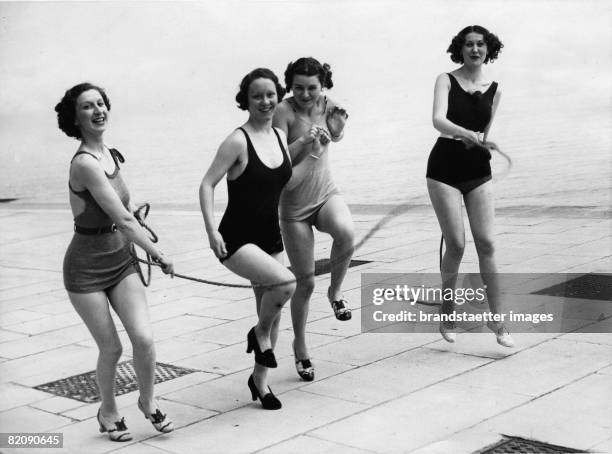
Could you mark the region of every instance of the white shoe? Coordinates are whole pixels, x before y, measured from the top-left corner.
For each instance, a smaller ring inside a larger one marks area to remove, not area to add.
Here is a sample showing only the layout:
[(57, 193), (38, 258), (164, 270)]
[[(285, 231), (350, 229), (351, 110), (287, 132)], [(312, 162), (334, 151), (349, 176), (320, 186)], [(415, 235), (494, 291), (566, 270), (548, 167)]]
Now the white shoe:
[(450, 331), (455, 329), (455, 327), (453, 323), (445, 322), (440, 322), (439, 326), (439, 330), (444, 340), (450, 343), (454, 343), (456, 340), (456, 333), (452, 331)]
[(515, 342), (503, 323), (499, 323), (487, 322), (487, 326), (496, 336), (497, 343), (505, 347), (511, 348), (515, 346)]

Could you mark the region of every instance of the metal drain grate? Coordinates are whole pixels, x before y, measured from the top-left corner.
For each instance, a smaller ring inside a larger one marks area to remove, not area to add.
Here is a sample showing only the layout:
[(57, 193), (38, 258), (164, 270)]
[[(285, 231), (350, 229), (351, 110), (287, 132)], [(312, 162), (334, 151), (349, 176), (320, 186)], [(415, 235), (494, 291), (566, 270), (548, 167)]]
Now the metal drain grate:
[(586, 274), (562, 283), (531, 293), (533, 294), (565, 297), (570, 298), (577, 298), (599, 300), (608, 301), (612, 301), (612, 275), (606, 274)]
[(578, 450), (571, 448), (525, 439), (517, 437), (513, 437), (503, 436), (506, 438), (497, 443), (482, 450), (477, 451), (473, 454), (552, 454), (575, 453), (585, 453), (589, 451)]
[[(96, 371), (92, 371), (66, 378), (33, 387), (35, 389), (87, 403), (91, 403), (100, 401), (100, 397), (96, 381)], [(137, 389), (137, 383), (132, 361), (123, 361), (117, 365), (117, 372), (115, 386), (115, 395), (122, 395)], [(156, 363), (155, 376), (155, 384), (167, 381), (195, 372), (196, 370), (184, 368), (162, 363)]]
[[(330, 260), (328, 259), (320, 259), (315, 261), (315, 276), (322, 275), (331, 272)], [(349, 268), (362, 265), (364, 264), (371, 263), (371, 261), (361, 260), (350, 260)], [(288, 268), (291, 269), (291, 267)]]

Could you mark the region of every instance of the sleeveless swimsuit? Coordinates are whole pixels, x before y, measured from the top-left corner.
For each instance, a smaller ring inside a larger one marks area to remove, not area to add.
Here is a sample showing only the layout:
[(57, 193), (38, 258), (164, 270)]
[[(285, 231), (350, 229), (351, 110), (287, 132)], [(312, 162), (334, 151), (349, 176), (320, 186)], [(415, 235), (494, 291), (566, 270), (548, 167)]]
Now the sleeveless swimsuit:
[[(280, 203), (280, 217), (282, 221), (289, 222), (304, 221), (314, 225), (318, 212), (332, 196), (340, 193), (331, 177), (328, 152), (325, 150), (319, 155), (319, 159), (315, 159), (308, 156), (297, 165), (308, 166), (304, 175), (295, 173), (281, 194)], [(327, 115), (327, 100), (325, 97), (325, 106), (323, 114), (313, 123), (324, 128), (329, 132), (326, 121)], [(297, 113), (292, 97), (287, 100), (293, 111)], [(289, 136), (287, 140), (291, 143), (300, 137)], [(296, 120), (306, 122), (302, 117), (296, 115)], [(297, 181), (298, 177), (302, 180)]]
[(280, 193), (291, 176), (292, 170), (289, 158), (277, 131), (273, 128), (283, 155), (283, 160), (281, 165), (275, 168), (268, 167), (259, 158), (249, 136), (243, 128), (239, 128), (245, 135), (247, 142), (248, 163), (242, 173), (236, 179), (227, 181), (228, 195), (228, 204), (218, 229), (226, 243), (227, 256), (219, 260), (222, 262), (229, 258), (239, 249), (246, 244), (251, 243), (256, 245), (269, 254), (278, 253), (284, 250), (279, 227), (278, 208)]
[[(87, 234), (75, 233), (66, 251), (63, 263), (63, 277), (66, 290), (76, 293), (88, 293), (100, 291), (107, 291), (130, 274), (137, 272), (136, 263), (130, 254), (131, 243), (122, 232), (114, 230), (98, 234)], [(98, 204), (88, 190), (75, 191), (69, 183), (69, 190), (85, 203), (85, 209), (74, 217), (75, 228), (79, 227), (87, 229), (103, 229), (108, 230), (113, 224), (112, 220)], [(125, 162), (123, 157), (116, 149), (109, 149), (115, 165), (112, 175), (105, 172), (109, 182), (127, 209), (129, 205), (129, 193), (119, 171), (119, 162)], [(82, 151), (76, 153), (72, 160), (80, 154), (88, 154), (95, 157), (92, 153)]]
[[(464, 195), (491, 179), (490, 153), (485, 147), (475, 146), (468, 148), (463, 141), (443, 137), (439, 137), (429, 155), (426, 177), (447, 184), (456, 188)], [(452, 74), (448, 74), (451, 85), (448, 96), (448, 108), (446, 118), (452, 122), (469, 130), (483, 132), (491, 119), (493, 100), (498, 84), (494, 81), (484, 93), (479, 92), (469, 93), (464, 90)]]

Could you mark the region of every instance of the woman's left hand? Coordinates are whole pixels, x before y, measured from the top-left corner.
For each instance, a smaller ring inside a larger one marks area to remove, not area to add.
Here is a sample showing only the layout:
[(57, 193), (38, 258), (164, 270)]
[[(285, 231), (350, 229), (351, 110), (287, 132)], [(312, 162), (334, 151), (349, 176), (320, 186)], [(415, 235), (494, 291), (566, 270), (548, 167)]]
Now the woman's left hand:
[(329, 132), (324, 128), (320, 128), (319, 140), (320, 144), (324, 146), (331, 142), (331, 137)]
[(327, 116), (327, 125), (332, 137), (337, 137), (341, 135), (346, 123), (348, 116), (346, 110), (335, 105), (329, 112)]

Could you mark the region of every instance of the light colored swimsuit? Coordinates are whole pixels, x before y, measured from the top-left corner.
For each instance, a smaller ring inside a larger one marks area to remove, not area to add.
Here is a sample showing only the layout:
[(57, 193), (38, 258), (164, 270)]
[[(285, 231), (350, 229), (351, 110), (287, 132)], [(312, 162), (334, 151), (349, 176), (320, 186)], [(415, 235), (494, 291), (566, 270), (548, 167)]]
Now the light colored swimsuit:
[[(332, 179), (330, 170), (328, 149), (324, 149), (317, 159), (308, 156), (297, 165), (308, 167), (294, 173), (281, 194), (279, 208), (281, 221), (290, 222), (307, 222), (313, 225), (319, 211), (331, 197), (339, 192)], [(325, 101), (325, 108), (322, 114), (312, 123), (324, 128), (329, 132), (326, 121), (328, 107), (326, 98)], [(296, 121), (307, 122), (297, 114), (294, 99), (290, 97), (287, 101), (296, 114)], [(299, 138), (292, 136), (290, 131), (288, 140), (290, 144)], [(309, 129), (312, 124), (308, 123)], [(327, 148), (329, 144), (323, 146)]]

